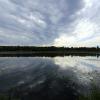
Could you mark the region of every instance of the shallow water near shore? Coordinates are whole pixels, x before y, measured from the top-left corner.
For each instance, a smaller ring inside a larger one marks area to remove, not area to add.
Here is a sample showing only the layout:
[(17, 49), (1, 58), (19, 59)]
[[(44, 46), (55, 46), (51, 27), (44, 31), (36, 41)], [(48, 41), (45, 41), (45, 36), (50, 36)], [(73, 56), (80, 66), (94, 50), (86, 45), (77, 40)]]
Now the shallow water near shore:
[(100, 98), (100, 58), (95, 56), (88, 56), (84, 57), (78, 56), (66, 56), (62, 57), (58, 56), (59, 57), (0, 57), (0, 100), (99, 100)]

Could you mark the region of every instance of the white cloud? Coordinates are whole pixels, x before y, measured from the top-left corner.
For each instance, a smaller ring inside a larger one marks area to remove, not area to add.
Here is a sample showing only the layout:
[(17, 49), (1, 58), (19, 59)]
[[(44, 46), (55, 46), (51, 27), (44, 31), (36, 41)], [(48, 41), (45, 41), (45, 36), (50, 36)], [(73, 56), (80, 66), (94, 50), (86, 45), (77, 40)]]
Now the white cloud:
[[(99, 37), (100, 27), (99, 29), (100, 23), (100, 16), (99, 12), (100, 5), (99, 0), (60, 0), (58, 3), (58, 0), (43, 0), (41, 3), (41, 0), (30, 0), (26, 1), (22, 0), (0, 0), (0, 14), (1, 12), (0, 19), (0, 32), (1, 30), (4, 35), (0, 37), (1, 45), (3, 39), (3, 44), (8, 45), (14, 45), (14, 43), (18, 45), (22, 44), (27, 45), (47, 45), (51, 44), (57, 46), (91, 46), (89, 45), (94, 46), (98, 44), (99, 44)], [(10, 34), (12, 34), (13, 38), (9, 39), (10, 37), (9, 33)], [(22, 40), (23, 38), (23, 37), (27, 38), (27, 42), (24, 40), (26, 39)], [(14, 36), (19, 38), (17, 38), (15, 39)], [(95, 41), (95, 43), (91, 42), (94, 41)], [(22, 43), (21, 44), (21, 39), (22, 41)], [(15, 42), (12, 41), (14, 40)]]
[(74, 34), (75, 33), (77, 37), (77, 38), (81, 39), (84, 38), (88, 38), (95, 34), (95, 33), (97, 30), (98, 26), (94, 23), (88, 20), (84, 19), (83, 19), (81, 20), (80, 20), (75, 28)]
[(76, 38), (73, 36), (69, 36), (65, 34), (62, 34), (59, 38), (55, 39), (54, 44), (54, 46), (66, 46), (70, 47), (74, 45), (75, 45), (75, 42), (77, 42)]
[(84, 0), (85, 4), (85, 8), (92, 7), (94, 0)]
[(100, 37), (99, 32), (100, 34), (100, 27), (99, 29), (100, 23), (99, 25), (100, 21), (100, 16), (99, 12), (100, 12), (98, 9), (100, 8), (100, 4), (98, 0), (84, 0), (84, 7), (76, 13), (77, 19), (76, 18), (75, 22), (71, 23), (73, 24), (72, 27), (70, 27), (69, 35), (70, 34), (69, 36), (66, 31), (63, 35), (61, 32), (59, 37), (55, 39), (54, 44), (54, 45), (61, 46), (90, 46), (88, 47), (92, 46), (96, 46), (99, 45), (100, 41)]

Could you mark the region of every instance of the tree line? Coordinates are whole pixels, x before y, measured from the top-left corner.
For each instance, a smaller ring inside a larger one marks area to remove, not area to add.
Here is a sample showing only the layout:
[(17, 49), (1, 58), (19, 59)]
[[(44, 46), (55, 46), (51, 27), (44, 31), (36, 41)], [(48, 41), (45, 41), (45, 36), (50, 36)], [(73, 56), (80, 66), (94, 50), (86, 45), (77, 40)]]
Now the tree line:
[(48, 46), (44, 47), (40, 46), (42, 47), (32, 46), (0, 46), (0, 52), (7, 51), (31, 51), (38, 52), (43, 51), (41, 52), (46, 51), (54, 52), (52, 51), (59, 52), (100, 52), (100, 48), (98, 46), (96, 47), (61, 47), (49, 46), (47, 47)]

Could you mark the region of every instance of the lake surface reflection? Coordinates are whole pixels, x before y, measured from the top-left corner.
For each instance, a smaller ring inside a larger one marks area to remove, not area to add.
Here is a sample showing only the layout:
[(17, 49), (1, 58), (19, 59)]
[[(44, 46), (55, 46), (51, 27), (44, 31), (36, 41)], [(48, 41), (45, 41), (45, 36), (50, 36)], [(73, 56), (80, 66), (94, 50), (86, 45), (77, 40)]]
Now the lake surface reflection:
[(67, 56), (63, 57), (53, 57), (55, 58), (47, 57), (0, 57), (0, 100), (100, 100), (100, 58), (94, 57), (76, 57)]

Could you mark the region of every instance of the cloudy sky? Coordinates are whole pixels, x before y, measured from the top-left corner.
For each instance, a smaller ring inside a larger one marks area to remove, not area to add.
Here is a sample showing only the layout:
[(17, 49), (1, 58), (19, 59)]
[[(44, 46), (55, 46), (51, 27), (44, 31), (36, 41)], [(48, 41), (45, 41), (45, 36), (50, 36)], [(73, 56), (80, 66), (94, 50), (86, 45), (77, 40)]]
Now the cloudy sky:
[(0, 45), (26, 45), (45, 46), (53, 45), (58, 46), (95, 46), (100, 45), (100, 1), (98, 0), (0, 0)]

